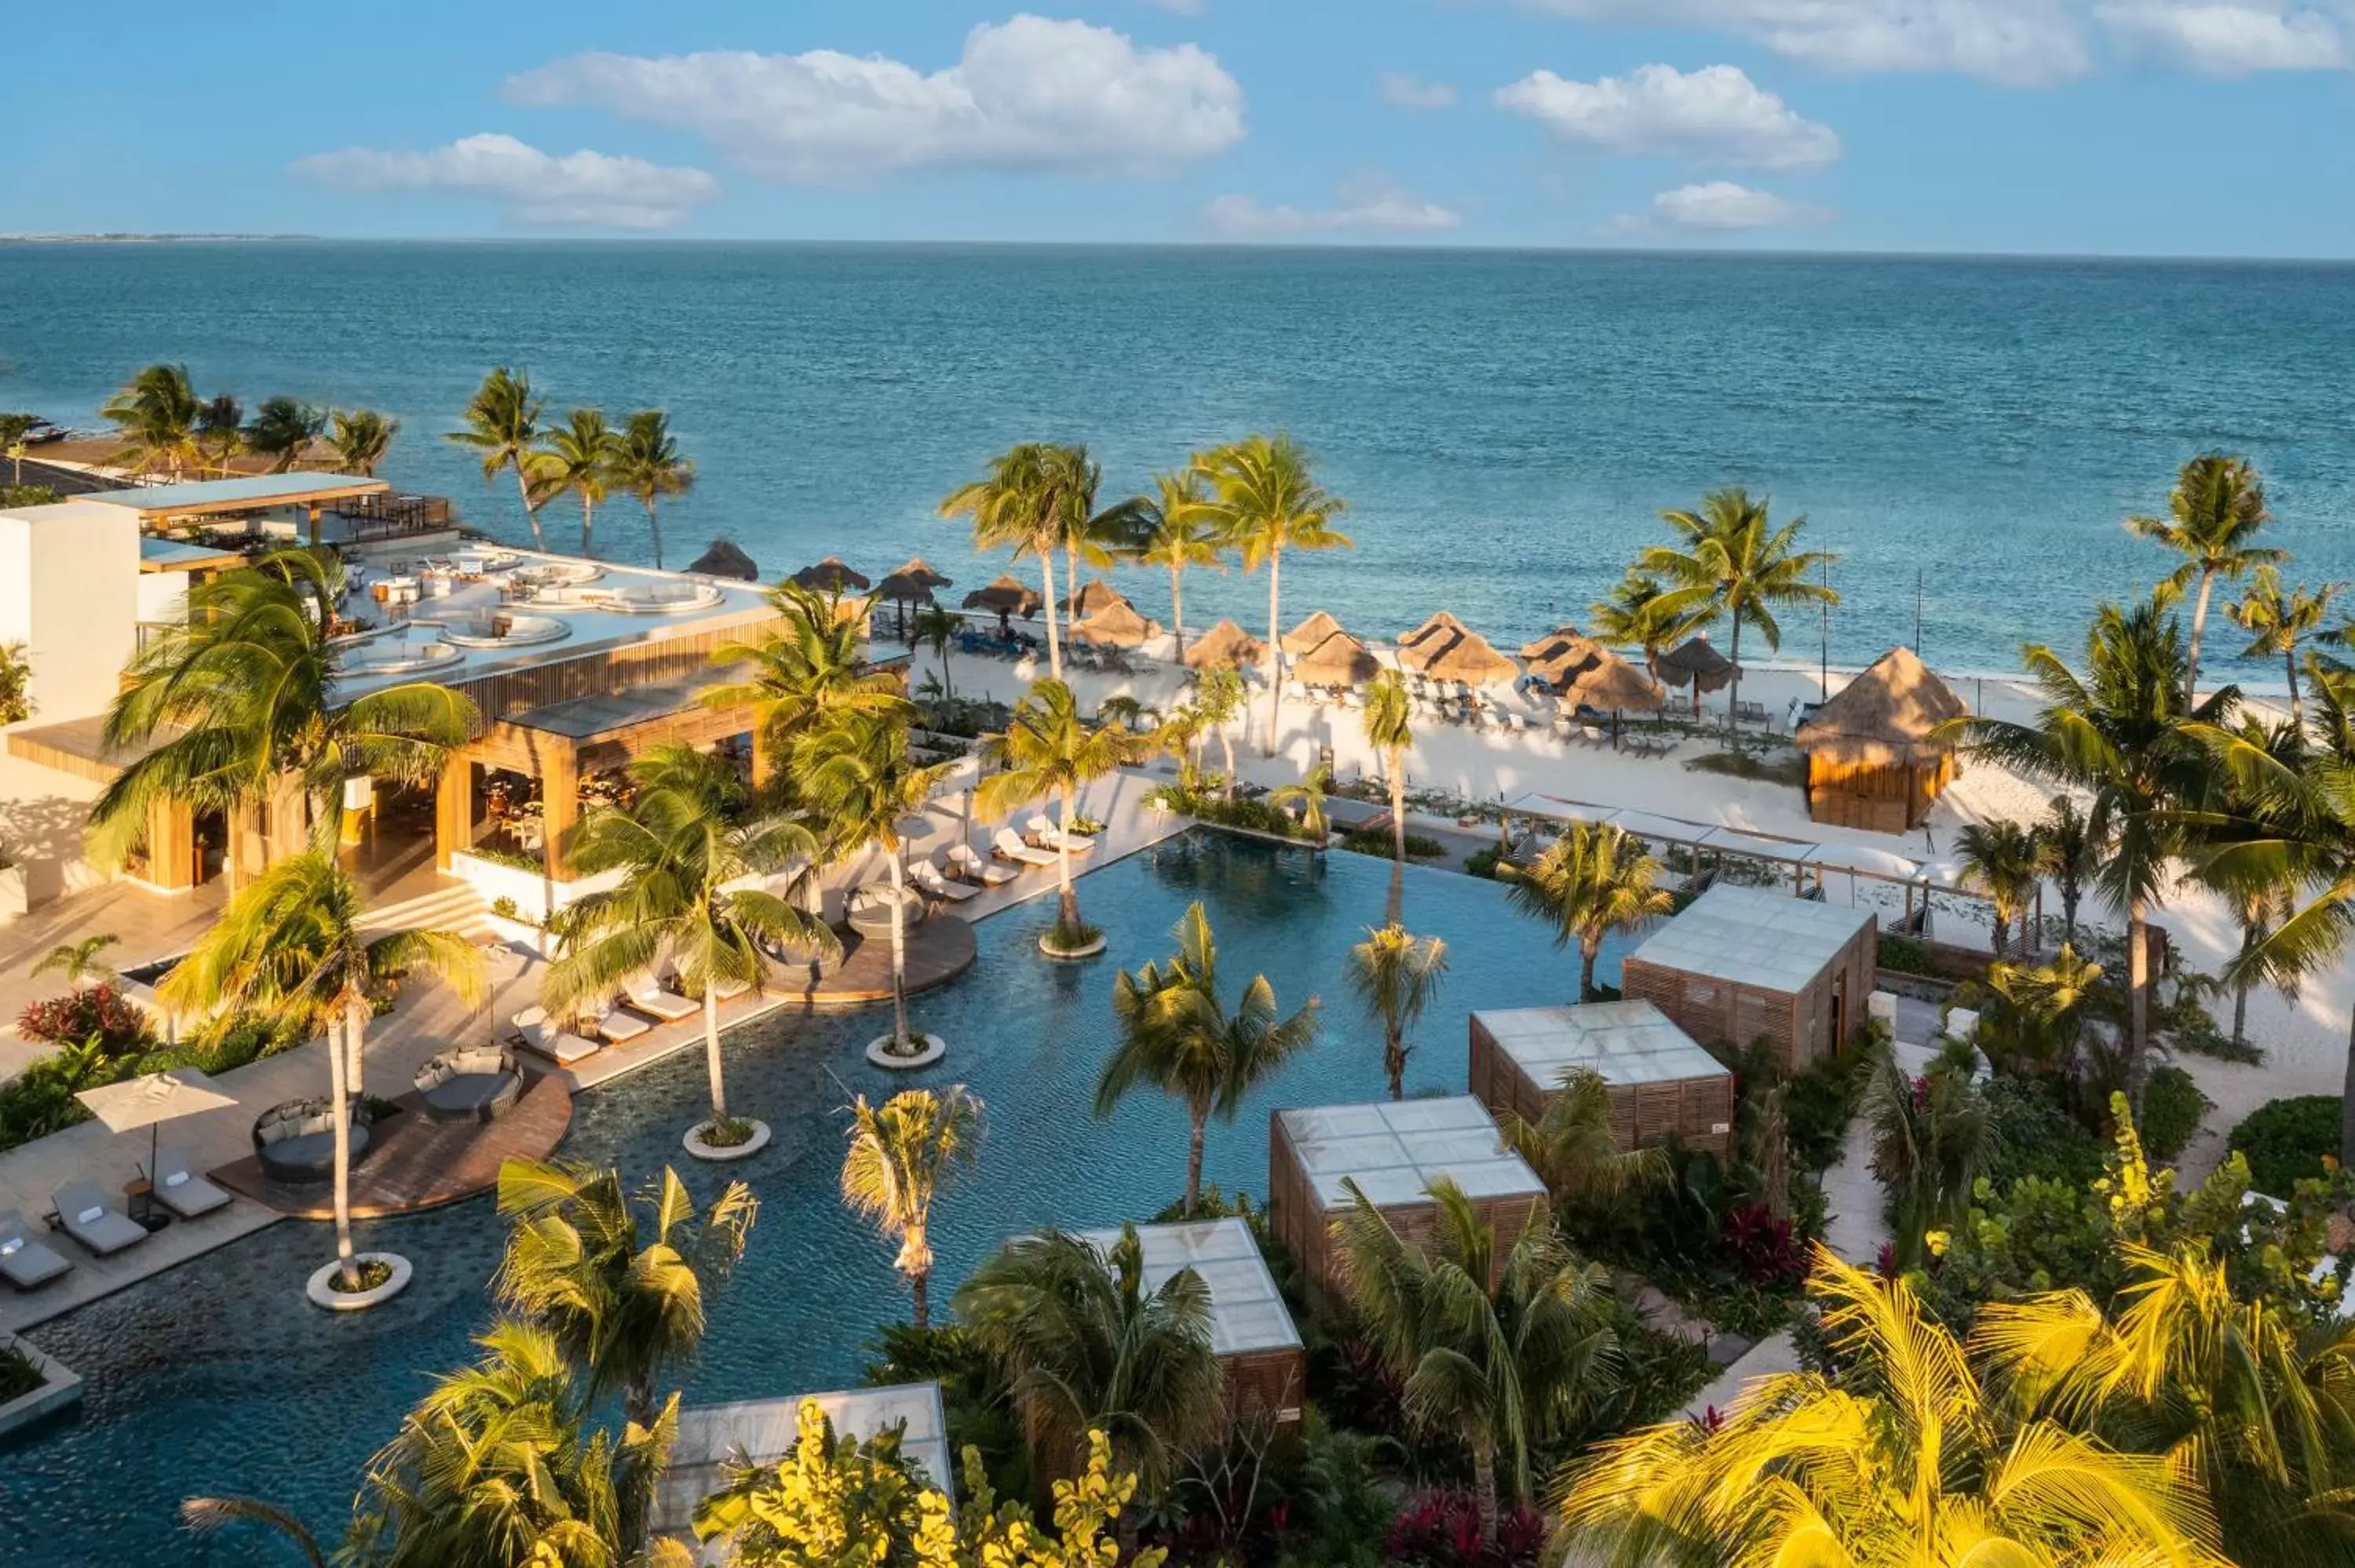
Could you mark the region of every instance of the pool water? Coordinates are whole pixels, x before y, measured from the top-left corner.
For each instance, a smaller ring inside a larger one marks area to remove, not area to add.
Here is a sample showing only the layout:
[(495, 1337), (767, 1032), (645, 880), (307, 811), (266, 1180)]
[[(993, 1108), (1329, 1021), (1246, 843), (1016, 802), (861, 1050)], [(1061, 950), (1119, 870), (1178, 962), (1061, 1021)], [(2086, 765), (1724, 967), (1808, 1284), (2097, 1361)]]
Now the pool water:
[[(247, 1492), (292, 1507), (333, 1543), (365, 1463), (433, 1375), (464, 1363), (491, 1311), (486, 1288), (503, 1232), (487, 1198), (403, 1220), (358, 1226), (360, 1245), (396, 1248), (417, 1263), (416, 1283), (395, 1302), (368, 1313), (331, 1318), (302, 1300), (301, 1280), (332, 1248), (325, 1226), (287, 1222), (73, 1313), (34, 1336), (88, 1380), (81, 1409), (0, 1446), (0, 1560), (11, 1564), (295, 1563), (260, 1531), (241, 1526), (209, 1542), (180, 1531), (176, 1505), (191, 1493)], [(977, 1169), (934, 1210), (935, 1310), (982, 1256), (1007, 1234), (1038, 1225), (1096, 1226), (1145, 1218), (1181, 1195), (1187, 1145), (1183, 1111), (1154, 1092), (1135, 1094), (1103, 1123), (1091, 1116), (1094, 1077), (1115, 1040), (1109, 1000), (1116, 970), (1170, 952), (1169, 928), (1192, 899), (1207, 904), (1231, 997), (1254, 972), (1265, 972), (1287, 1011), (1315, 993), (1325, 1001), (1322, 1040), (1256, 1091), (1232, 1124), (1211, 1124), (1205, 1180), (1263, 1193), (1271, 1108), (1381, 1097), (1380, 1038), (1354, 1003), (1342, 973), (1347, 949), (1382, 919), (1391, 873), (1388, 863), (1341, 852), (1322, 857), (1198, 830), (1102, 868), (1079, 884), (1083, 913), (1109, 937), (1107, 955), (1082, 964), (1055, 964), (1036, 953), (1053, 901), (1037, 900), (980, 923), (978, 963), (955, 983), (911, 1000), (913, 1022), (949, 1042), (948, 1061), (914, 1082), (965, 1082), (988, 1103), (988, 1129)], [(726, 1171), (750, 1181), (763, 1205), (744, 1262), (714, 1307), (706, 1352), (686, 1386), (691, 1404), (856, 1384), (873, 1327), (907, 1310), (889, 1245), (842, 1210), (837, 1192), (844, 1106), (852, 1092), (884, 1097), (909, 1081), (868, 1066), (862, 1054), (883, 1015), (862, 1013), (767, 1020), (730, 1035), (726, 1046), (731, 1107), (771, 1122), (776, 1139), (760, 1155)], [(1469, 1010), (1567, 1001), (1575, 993), (1576, 954), (1554, 951), (1545, 927), (1509, 910), (1493, 883), (1410, 866), (1402, 895), (1405, 924), (1449, 943), (1450, 974), (1415, 1037), (1408, 1092), (1462, 1092)], [(702, 1054), (695, 1050), (581, 1097), (563, 1156), (619, 1166), (635, 1181), (671, 1163), (700, 1195), (727, 1177), (685, 1158), (677, 1139), (705, 1106)]]

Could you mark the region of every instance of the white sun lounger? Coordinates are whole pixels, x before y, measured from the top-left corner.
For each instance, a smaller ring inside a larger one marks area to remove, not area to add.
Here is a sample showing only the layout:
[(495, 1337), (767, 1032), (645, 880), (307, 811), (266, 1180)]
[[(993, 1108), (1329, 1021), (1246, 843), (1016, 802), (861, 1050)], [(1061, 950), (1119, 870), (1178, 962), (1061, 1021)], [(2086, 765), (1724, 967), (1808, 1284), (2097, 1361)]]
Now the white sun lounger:
[(909, 874), (915, 886), (926, 895), (953, 902), (961, 903), (979, 895), (981, 888), (950, 881), (928, 862), (917, 861), (909, 867)]
[(1094, 840), (1087, 835), (1077, 833), (1066, 833), (1044, 814), (1035, 814), (1025, 822), (1025, 833), (1030, 842), (1050, 850), (1066, 846), (1074, 854), (1086, 853), (1095, 847)]
[(618, 1006), (609, 1006), (600, 1015), (591, 1027), (592, 1033), (609, 1044), (620, 1044), (641, 1036), (650, 1032), (654, 1026), (647, 1019)]
[(1000, 829), (992, 839), (993, 853), (999, 858), (1020, 864), (1036, 867), (1053, 867), (1059, 863), (1057, 853), (1034, 848), (1025, 842), (1009, 829)]
[(0, 1273), (16, 1291), (32, 1290), (70, 1270), (72, 1264), (37, 1237), (18, 1211), (0, 1212)]
[(180, 1219), (193, 1219), (225, 1206), (231, 1201), (230, 1194), (195, 1171), (185, 1150), (167, 1146), (157, 1150), (154, 1176), (154, 1197)]
[(1011, 868), (996, 864), (981, 857), (968, 843), (958, 843), (944, 851), (949, 874), (988, 887), (998, 886), (1013, 880), (1018, 874)]
[(522, 1044), (525, 1047), (560, 1065), (568, 1065), (593, 1054), (602, 1048), (599, 1044), (574, 1033), (558, 1028), (550, 1022), (542, 1008), (535, 1006), (515, 1015), (513, 1022)]
[(60, 1229), (92, 1253), (103, 1256), (121, 1251), (146, 1239), (148, 1233), (122, 1212), (110, 1206), (101, 1190), (89, 1181), (75, 1181), (56, 1189), (53, 1200)]
[(665, 1022), (677, 1022), (696, 1016), (701, 1010), (699, 1003), (664, 988), (650, 976), (641, 975), (626, 981), (623, 988), (625, 997), (632, 1007)]

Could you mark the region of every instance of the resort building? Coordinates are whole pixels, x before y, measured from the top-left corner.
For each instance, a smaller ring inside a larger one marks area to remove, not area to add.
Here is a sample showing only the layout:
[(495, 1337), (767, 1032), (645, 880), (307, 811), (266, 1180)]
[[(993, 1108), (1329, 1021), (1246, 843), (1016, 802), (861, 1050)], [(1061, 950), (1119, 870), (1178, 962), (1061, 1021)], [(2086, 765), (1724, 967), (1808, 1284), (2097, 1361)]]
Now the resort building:
[(1534, 1125), (1561, 1092), (1565, 1075), (1582, 1069), (1594, 1072), (1604, 1084), (1611, 1107), (1614, 1142), (1624, 1151), (1666, 1137), (1722, 1156), (1730, 1147), (1734, 1114), (1733, 1075), (1651, 1001), (1637, 1000), (1562, 1006), (1473, 1012), (1469, 1023), (1469, 1082), (1472, 1094), (1500, 1118), (1508, 1112)]
[[(1135, 1227), (1141, 1248), (1144, 1289), (1155, 1290), (1181, 1270), (1193, 1269), (1209, 1291), (1211, 1343), (1225, 1373), (1229, 1420), (1260, 1415), (1281, 1425), (1298, 1421), (1305, 1375), (1305, 1348), (1248, 1223), (1238, 1216), (1214, 1220), (1141, 1225)], [(1081, 1233), (1081, 1238), (1108, 1255), (1123, 1234), (1115, 1228)]]
[(1353, 1207), (1344, 1182), (1353, 1182), (1404, 1239), (1424, 1245), (1436, 1234), (1438, 1210), (1429, 1186), (1444, 1176), (1457, 1184), (1495, 1234), (1497, 1276), (1522, 1233), (1547, 1213), (1548, 1191), (1526, 1161), (1503, 1147), (1497, 1124), (1478, 1099), (1468, 1096), (1276, 1111), (1272, 1114), (1268, 1210), (1274, 1233), (1292, 1252), (1310, 1279), (1331, 1290), (1341, 1287), (1334, 1227)]
[(1938, 727), (1968, 713), (1965, 703), (1906, 646), (1894, 647), (1822, 705), (1794, 734), (1793, 743), (1807, 758), (1806, 793), (1812, 821), (1897, 834), (1922, 826), (1941, 791), (1960, 773), (1954, 743), (1938, 737)]
[(1764, 1040), (1793, 1071), (1843, 1048), (1851, 1029), (1860, 1022), (1876, 983), (1878, 927), (1871, 911), (1721, 883), (1709, 888), (1623, 960), (1621, 990), (1627, 1000), (1649, 1001), (1695, 1040), (1745, 1047)]

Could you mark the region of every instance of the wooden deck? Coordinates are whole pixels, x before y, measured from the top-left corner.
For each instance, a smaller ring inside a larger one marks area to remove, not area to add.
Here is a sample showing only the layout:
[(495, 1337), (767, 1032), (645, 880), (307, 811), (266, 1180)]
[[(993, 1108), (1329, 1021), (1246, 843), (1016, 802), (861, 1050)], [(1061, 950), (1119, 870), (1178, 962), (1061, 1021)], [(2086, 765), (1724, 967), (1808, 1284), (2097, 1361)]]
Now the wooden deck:
[[(495, 1121), (436, 1121), (424, 1114), (414, 1093), (398, 1098), (403, 1113), (381, 1125), (382, 1139), (367, 1151), (351, 1173), (350, 1205), (354, 1218), (375, 1218), (410, 1213), (462, 1201), (494, 1188), (502, 1163), (510, 1158), (544, 1159), (554, 1153), (571, 1118), (570, 1091), (561, 1077), (533, 1074), (517, 1103)], [(285, 1183), (265, 1176), (256, 1157), (249, 1156), (210, 1172), (215, 1181), (289, 1217), (321, 1220), (334, 1217), (331, 1183)]]
[[(845, 930), (841, 935), (845, 957), (812, 986), (778, 985), (775, 992), (815, 1009), (856, 1007), (891, 1001), (890, 943), (888, 935), (867, 936)], [(975, 960), (977, 947), (973, 926), (953, 914), (940, 913), (922, 921), (904, 933), (906, 990), (911, 995), (938, 986), (964, 973)]]

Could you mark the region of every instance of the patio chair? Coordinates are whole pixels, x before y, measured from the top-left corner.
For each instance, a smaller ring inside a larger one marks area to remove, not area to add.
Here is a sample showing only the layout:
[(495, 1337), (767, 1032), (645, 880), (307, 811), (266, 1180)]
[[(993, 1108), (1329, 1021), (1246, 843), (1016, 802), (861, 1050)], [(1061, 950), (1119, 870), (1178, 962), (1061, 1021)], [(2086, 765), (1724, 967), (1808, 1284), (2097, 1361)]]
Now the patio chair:
[(1013, 880), (1018, 874), (1010, 868), (994, 863), (979, 855), (969, 843), (957, 843), (944, 851), (945, 869), (949, 874), (985, 887), (996, 887)]
[(913, 885), (923, 894), (936, 900), (961, 903), (979, 895), (981, 887), (948, 880), (930, 862), (917, 861), (910, 865), (909, 874)]
[(13, 1287), (19, 1292), (35, 1289), (70, 1270), (72, 1263), (37, 1237), (19, 1212), (0, 1211), (0, 1277), (5, 1277)]
[(91, 1181), (71, 1181), (57, 1189), (53, 1200), (59, 1227), (95, 1255), (103, 1256), (118, 1253), (146, 1239), (149, 1233), (119, 1210), (110, 1206), (102, 1192)]
[(652, 1031), (654, 1023), (645, 1017), (618, 1005), (608, 1004), (590, 1027), (591, 1033), (610, 1044), (619, 1044), (643, 1036)]
[(700, 1011), (699, 1003), (662, 987), (650, 973), (633, 977), (624, 982), (623, 992), (630, 1006), (665, 1022), (679, 1022), (696, 1016)]
[(544, 1009), (535, 1006), (515, 1015), (513, 1021), (519, 1044), (560, 1065), (569, 1065), (593, 1054), (602, 1047), (577, 1033), (558, 1027), (549, 1020)]
[(180, 1219), (190, 1220), (229, 1205), (232, 1198), (229, 1193), (194, 1171), (186, 1150), (166, 1146), (156, 1150), (153, 1178), (153, 1197)]
[(1074, 854), (1085, 853), (1095, 847), (1093, 839), (1084, 834), (1062, 832), (1049, 817), (1040, 812), (1030, 817), (1024, 824), (1026, 841), (1038, 847), (1050, 850), (1066, 848)]
[(1060, 863), (1055, 853), (1037, 849), (1026, 843), (1009, 829), (1000, 828), (992, 838), (992, 853), (1000, 859), (1029, 867), (1052, 868)]

